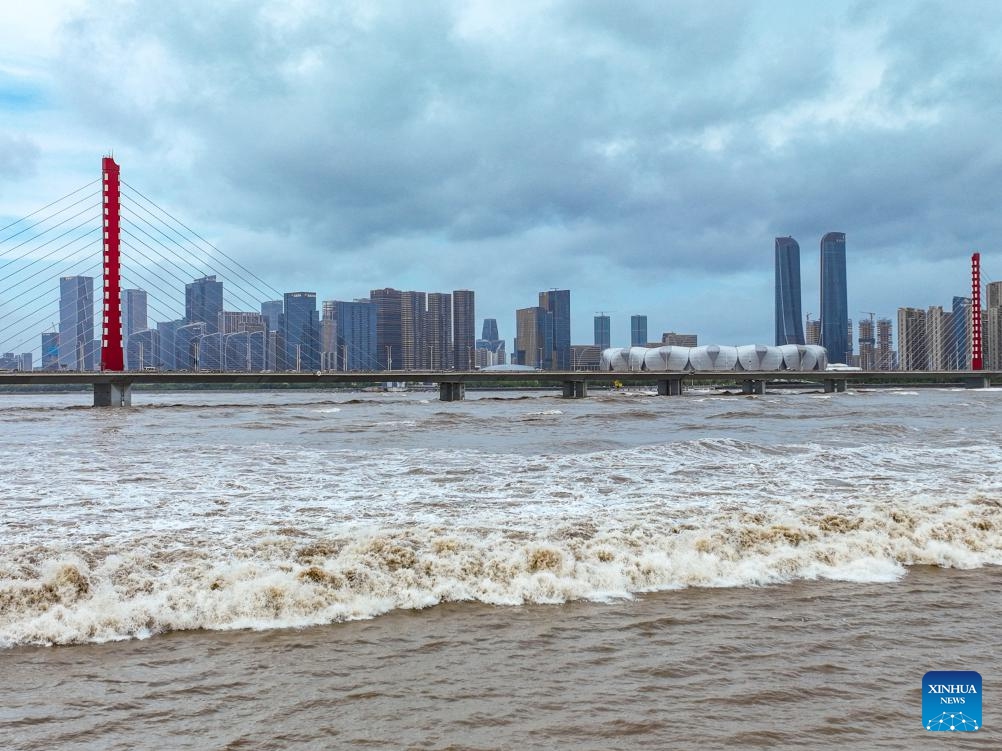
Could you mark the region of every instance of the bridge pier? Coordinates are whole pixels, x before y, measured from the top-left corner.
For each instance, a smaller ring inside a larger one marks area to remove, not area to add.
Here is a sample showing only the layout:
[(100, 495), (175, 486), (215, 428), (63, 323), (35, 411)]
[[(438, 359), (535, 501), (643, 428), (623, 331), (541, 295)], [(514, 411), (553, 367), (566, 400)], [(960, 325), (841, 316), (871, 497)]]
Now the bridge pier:
[(963, 380), (964, 387), (968, 389), (972, 389), (989, 388), (991, 385), (991, 379), (987, 376), (973, 376), (969, 377), (965, 377)]
[(847, 385), (847, 381), (844, 379), (824, 379), (824, 393), (842, 393), (846, 391)]
[(465, 400), (465, 383), (461, 382), (440, 382), (440, 400), (448, 402), (457, 401)]
[(585, 381), (564, 381), (562, 396), (565, 398), (573, 398), (575, 399), (588, 397), (587, 384)]
[(94, 398), (93, 403), (93, 407), (127, 407), (131, 406), (131, 395), (132, 383), (124, 382), (126, 383), (95, 383), (93, 387)]
[(764, 395), (765, 393), (766, 381), (759, 379), (747, 379), (742, 382), (742, 393), (748, 395)]
[(675, 379), (663, 380), (657, 381), (657, 393), (661, 396), (677, 396), (682, 394), (682, 382), (680, 378)]

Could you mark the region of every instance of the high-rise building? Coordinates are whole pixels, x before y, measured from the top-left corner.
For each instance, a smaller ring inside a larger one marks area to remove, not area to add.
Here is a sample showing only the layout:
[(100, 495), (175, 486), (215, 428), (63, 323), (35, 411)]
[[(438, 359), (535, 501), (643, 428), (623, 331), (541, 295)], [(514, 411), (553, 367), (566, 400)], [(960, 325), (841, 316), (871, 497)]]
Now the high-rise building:
[(155, 368), (161, 366), (161, 360), (159, 350), (159, 334), (158, 330), (145, 329), (131, 333), (127, 341), (126, 348), (126, 355), (130, 370), (141, 371), (147, 368)]
[(821, 323), (820, 345), (827, 349), (829, 363), (846, 363), (851, 357), (847, 295), (846, 258), (846, 245), (845, 234), (840, 232), (829, 232), (823, 236), (820, 247), (821, 251), (820, 259), (821, 271), (820, 283)]
[(123, 340), (123, 345), (125, 349), (125, 364), (126, 370), (142, 369), (133, 366), (128, 357), (128, 343), (132, 335), (137, 332), (148, 329), (147, 306), (147, 291), (140, 289), (121, 289), (121, 317)]
[(859, 367), (864, 370), (872, 370), (876, 369), (876, 348), (875, 327), (874, 320), (872, 318), (860, 320), (858, 329), (859, 333)]
[(54, 332), (46, 332), (41, 334), (41, 366), (43, 370), (58, 370), (59, 356), (59, 337), (58, 330)]
[(1002, 307), (988, 307), (983, 314), (983, 328), (984, 368), (988, 370), (1002, 370)]
[(946, 352), (944, 358), (944, 368), (950, 370), (965, 370), (970, 368), (972, 319), (971, 297), (954, 296), (952, 300), (952, 313), (946, 346)]
[(95, 331), (93, 277), (68, 276), (60, 278), (59, 362), (60, 369), (79, 371), (92, 371), (95, 367), (93, 344)]
[(160, 366), (166, 370), (176, 370), (186, 366), (178, 365), (179, 359), (183, 362), (185, 358), (179, 358), (176, 339), (177, 331), (187, 322), (182, 319), (173, 321), (157, 322), (157, 328), (159, 343)]
[(550, 313), (550, 323), (551, 331), (548, 337), (551, 347), (549, 353), (544, 353), (544, 367), (553, 370), (569, 370), (571, 363), (570, 351), (571, 345), (571, 319), (570, 290), (552, 290), (539, 293), (539, 307), (543, 308)]
[(800, 260), (800, 247), (793, 237), (776, 237), (775, 245), (775, 345), (796, 344), (806, 344), (802, 322)]
[(207, 327), (203, 321), (195, 323), (189, 323), (178, 327), (174, 333), (174, 350), (173, 355), (176, 370), (189, 371), (197, 371), (201, 369), (201, 349), (200, 340), (206, 335)]
[(1002, 308), (1002, 281), (994, 281), (986, 284), (986, 290), (985, 303), (988, 308)]
[(499, 339), (485, 340), (487, 339), (479, 339), (476, 341), (475, 360), (475, 367), (480, 368), (505, 364), (506, 353), (504, 341)]
[(268, 331), (280, 331), (282, 327), (281, 324), (281, 318), (284, 308), (284, 301), (279, 300), (275, 301), (266, 301), (261, 304), (261, 315), (266, 320)]
[(505, 364), (505, 341), (499, 338), (497, 321), (493, 318), (486, 318), (483, 323), (482, 330), (482, 338), (476, 341), (475, 365), (480, 368)]
[(268, 330), (268, 322), (263, 314), (254, 312), (224, 311), (219, 316), (218, 322), (220, 369), (229, 372), (261, 371), (266, 369), (265, 352), (265, 343)]
[(406, 291), (400, 294), (401, 346), (401, 367), (406, 370), (419, 370), (428, 368), (430, 359), (426, 342), (426, 292)]
[(685, 334), (673, 332), (664, 332), (661, 339), (662, 345), (685, 347), (694, 347), (698, 346), (698, 335), (694, 334)]
[(453, 368), (452, 357), (453, 353), (452, 332), (452, 306), (451, 295), (447, 293), (428, 293), (427, 298), (426, 329), (426, 341), (429, 351), (429, 367), (433, 370), (444, 370)]
[(286, 352), (285, 347), (284, 338), (281, 330), (277, 331), (273, 331), (269, 330), (266, 334), (263, 345), (264, 349), (264, 370), (284, 370), (286, 367), (285, 356)]
[(223, 334), (217, 332), (199, 337), (197, 341), (197, 361), (198, 369), (203, 372), (221, 372), (223, 368)]
[(30, 372), (33, 368), (33, 354), (29, 352), (18, 354), (11, 352), (7, 352), (0, 354), (0, 370), (11, 370), (23, 372)]
[(284, 307), (282, 319), (286, 358), (286, 369), (297, 371), (314, 371), (320, 368), (319, 314), (316, 304), (316, 292), (300, 292), (284, 293)]
[(377, 357), (380, 369), (400, 369), (404, 367), (403, 363), (402, 342), (401, 291), (393, 288), (370, 290), (370, 300), (377, 305)]
[(476, 345), (475, 328), (475, 295), (473, 290), (456, 290), (452, 292), (453, 316), (453, 342), (454, 352), (452, 360), (456, 370), (472, 370), (475, 364), (475, 349)]
[(894, 352), (892, 346), (892, 319), (884, 318), (876, 320), (876, 343), (875, 366), (876, 370), (882, 370), (886, 371), (895, 369), (895, 363)]
[(218, 316), (223, 310), (223, 285), (214, 275), (196, 279), (185, 286), (185, 315), (188, 323), (204, 323), (207, 334), (215, 333), (218, 329)]
[(223, 338), (223, 360), (224, 370), (231, 372), (238, 371), (258, 372), (266, 369), (266, 338), (269, 332), (263, 330), (259, 331), (241, 331), (225, 334)]
[(595, 346), (599, 347), (600, 351), (611, 347), (611, 320), (609, 316), (605, 314), (594, 315), (593, 324), (594, 322), (594, 336), (593, 341)]
[(243, 332), (263, 332), (269, 327), (264, 315), (255, 312), (233, 311), (224, 311), (219, 314), (217, 325), (217, 330), (223, 334)]
[(283, 330), (284, 300), (279, 300), (262, 302), (261, 307), (261, 314), (267, 324), (267, 331), (264, 341), (265, 370), (286, 370)]
[(600, 364), (602, 348), (597, 345), (572, 345), (572, 370), (597, 370)]
[[(983, 330), (984, 368), (988, 370), (1002, 370), (1002, 281), (995, 281), (987, 284), (985, 297), (987, 306), (983, 311), (982, 316)], [(968, 340), (966, 349), (967, 353), (964, 359), (964, 369), (969, 368), (970, 358), (970, 344)], [(966, 320), (972, 324), (973, 310), (970, 310)], [(958, 318), (955, 313), (954, 320)]]
[(547, 353), (553, 351), (552, 336), (553, 328), (551, 312), (541, 306), (516, 310), (516, 327), (515, 350), (513, 354), (516, 364), (543, 368), (547, 361)]
[(329, 300), (323, 302), (320, 323), (320, 344), (321, 370), (328, 371), (338, 369), (337, 313), (336, 301)]
[(805, 327), (805, 336), (806, 344), (811, 345), (819, 345), (821, 336), (821, 321), (817, 319), (812, 320), (808, 317)]
[(931, 306), (926, 310), (925, 329), (925, 370), (943, 370), (944, 353), (946, 342), (946, 333), (949, 329), (946, 324), (944, 312), (942, 306)]
[(928, 342), (926, 328), (926, 311), (918, 308), (898, 308), (898, 360), (900, 369), (906, 371), (928, 369)]
[(647, 315), (631, 315), (631, 346), (643, 347), (647, 345), (648, 327)]
[(342, 371), (370, 371), (380, 369), (377, 354), (378, 328), (378, 305), (367, 299), (359, 299), (352, 302), (344, 301), (328, 301), (324, 303), (325, 316), (333, 325), (336, 335), (333, 368)]

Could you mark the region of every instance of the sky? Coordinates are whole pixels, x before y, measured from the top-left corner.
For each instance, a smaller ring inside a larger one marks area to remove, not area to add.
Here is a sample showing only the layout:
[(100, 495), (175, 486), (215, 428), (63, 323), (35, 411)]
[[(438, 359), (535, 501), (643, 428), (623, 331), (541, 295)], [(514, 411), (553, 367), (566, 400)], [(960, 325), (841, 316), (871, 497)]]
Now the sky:
[(591, 344), (594, 312), (610, 312), (613, 344), (629, 343), (629, 315), (647, 314), (651, 341), (665, 331), (699, 333), (700, 343), (774, 343), (773, 238), (791, 234), (801, 245), (804, 313), (818, 314), (819, 238), (828, 231), (846, 232), (850, 318), (895, 315), (898, 306), (949, 306), (953, 295), (970, 295), (969, 254), (979, 249), (986, 280), (1002, 279), (1000, 184), (1002, 173), (1002, 2), (600, 2), (596, 0), (335, 1), (281, 0), (152, 3), (120, 0), (0, 0), (0, 226), (98, 177), (101, 155), (113, 151), (126, 180), (279, 290), (313, 290), (320, 299), (354, 299), (383, 286), (431, 291), (476, 290), (478, 319), (496, 317), (504, 339), (514, 337), (514, 309), (535, 305), (541, 289), (572, 290), (572, 341)]

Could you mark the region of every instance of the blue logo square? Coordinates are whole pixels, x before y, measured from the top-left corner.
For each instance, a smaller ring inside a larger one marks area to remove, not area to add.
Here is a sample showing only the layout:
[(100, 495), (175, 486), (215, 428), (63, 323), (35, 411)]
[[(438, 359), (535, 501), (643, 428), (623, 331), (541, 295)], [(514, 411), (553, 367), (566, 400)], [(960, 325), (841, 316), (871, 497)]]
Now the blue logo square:
[(963, 732), (978, 731), (982, 726), (982, 679), (980, 673), (973, 671), (929, 671), (923, 677), (923, 691), (922, 712), (923, 724), (927, 731)]

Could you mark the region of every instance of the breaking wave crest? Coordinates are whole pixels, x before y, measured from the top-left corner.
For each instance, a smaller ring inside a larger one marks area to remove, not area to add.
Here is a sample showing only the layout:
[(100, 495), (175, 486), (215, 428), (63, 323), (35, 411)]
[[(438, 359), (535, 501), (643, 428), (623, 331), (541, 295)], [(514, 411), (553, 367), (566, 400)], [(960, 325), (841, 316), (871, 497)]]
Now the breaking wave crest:
[(406, 527), (368, 528), (323, 537), (292, 527), (265, 530), (247, 543), (213, 547), (210, 538), (179, 543), (176, 535), (147, 536), (105, 549), (24, 545), (0, 551), (0, 646), (96, 642), (148, 636), (175, 630), (301, 627), (377, 616), (392, 610), (424, 608), (445, 602), (473, 601), (503, 606), (630, 597), (638, 593), (688, 587), (764, 586), (802, 578), (878, 582), (898, 579), (911, 564), (966, 568), (1002, 564), (1002, 502), (979, 496), (968, 501), (945, 503), (907, 501), (843, 507), (777, 505), (760, 509), (645, 509), (617, 515), (614, 521), (585, 516), (536, 521), (539, 526), (476, 527), (422, 524)]

